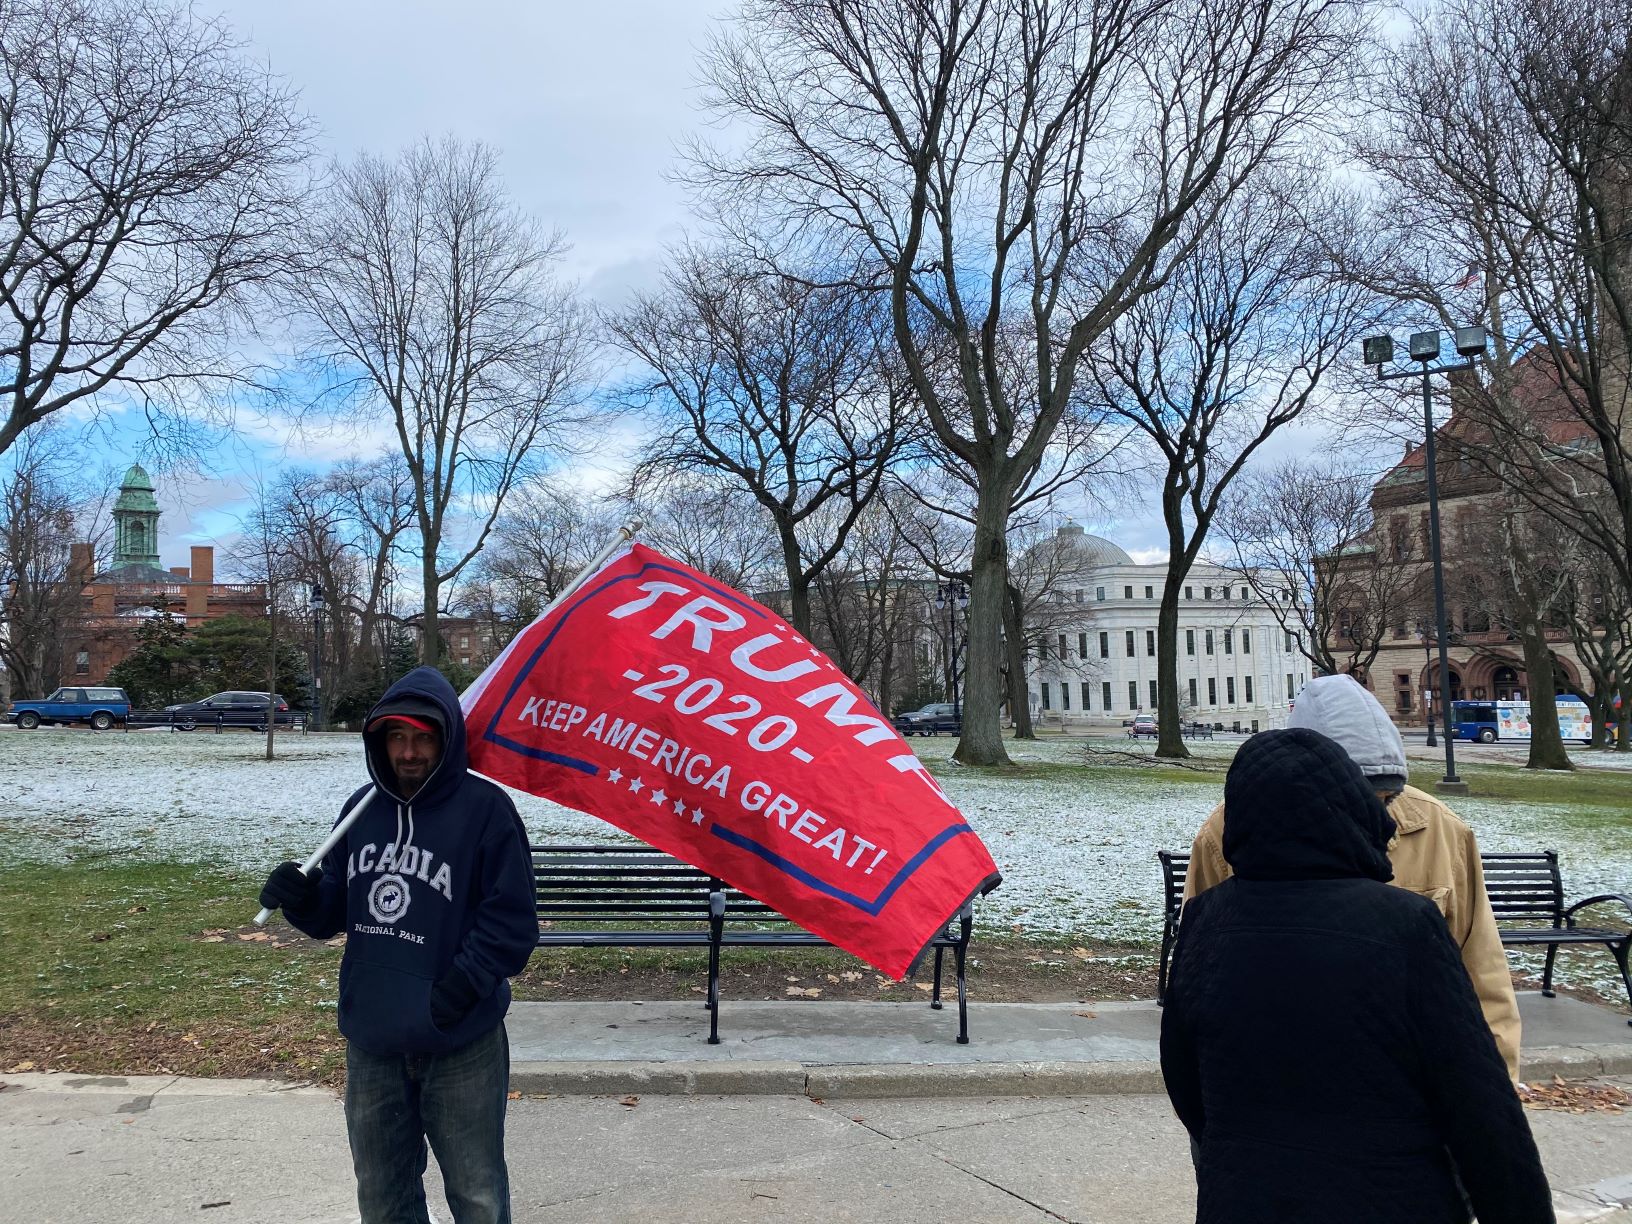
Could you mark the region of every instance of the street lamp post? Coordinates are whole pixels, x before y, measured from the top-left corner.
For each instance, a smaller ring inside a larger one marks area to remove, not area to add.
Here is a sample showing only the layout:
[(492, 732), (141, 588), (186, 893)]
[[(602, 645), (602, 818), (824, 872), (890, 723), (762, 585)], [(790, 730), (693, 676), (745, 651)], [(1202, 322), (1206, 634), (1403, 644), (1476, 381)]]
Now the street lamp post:
[(322, 657), (322, 623), (325, 604), (323, 589), (320, 584), (314, 583), (311, 588), (310, 605), (313, 620), (314, 642), (314, 651), (312, 671), (314, 692), (313, 705), (313, 719), (314, 729), (321, 730), (323, 723), (323, 705), (321, 667)]
[[(1424, 715), (1427, 730), (1426, 745), (1431, 748), (1437, 746), (1434, 727), (1430, 685), (1424, 687), (1423, 694)], [(1432, 674), (1431, 642), (1432, 638), (1428, 625), (1419, 625), (1418, 632), (1425, 654), (1425, 677)]]
[(955, 718), (961, 719), (961, 687), (959, 683), (957, 619), (958, 612), (967, 609), (969, 599), (967, 587), (962, 581), (952, 580), (937, 586), (936, 608), (946, 610), (948, 626), (948, 644), (949, 688), (951, 692)]
[[(1385, 335), (1367, 338), (1363, 344), (1364, 363), (1376, 366), (1379, 380), (1421, 377), (1424, 419), (1426, 479), (1429, 505), (1429, 536), (1435, 600), (1436, 635), (1438, 640), (1439, 673), (1446, 767), (1438, 789), (1465, 793), (1466, 784), (1456, 776), (1454, 757), (1454, 734), (1451, 726), (1452, 704), (1447, 642), (1448, 630), (1445, 606), (1436, 469), (1436, 439), (1432, 414), (1431, 375), (1474, 368), (1476, 358), (1484, 354), (1487, 347), (1486, 329), (1480, 325), (1454, 329), (1454, 343), (1461, 361), (1431, 366), (1440, 355), (1441, 337), (1437, 329), (1412, 334), (1409, 340), (1409, 358), (1419, 363), (1419, 368), (1384, 373), (1383, 366), (1393, 360), (1394, 348), (1392, 337)], [(1432, 737), (1432, 710), (1427, 718)]]

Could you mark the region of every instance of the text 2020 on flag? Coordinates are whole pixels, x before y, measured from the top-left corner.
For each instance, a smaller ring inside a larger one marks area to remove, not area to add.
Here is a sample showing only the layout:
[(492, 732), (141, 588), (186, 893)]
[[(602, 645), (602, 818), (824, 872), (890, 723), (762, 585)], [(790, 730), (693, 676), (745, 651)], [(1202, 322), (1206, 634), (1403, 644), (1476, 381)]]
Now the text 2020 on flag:
[(596, 816), (718, 876), (897, 978), (967, 897), (995, 886), (1001, 878), (987, 849), (897, 733), (849, 678), (772, 612), (719, 583), (640, 544), (631, 544), (516, 638), (464, 696), (472, 768), (499, 781)]

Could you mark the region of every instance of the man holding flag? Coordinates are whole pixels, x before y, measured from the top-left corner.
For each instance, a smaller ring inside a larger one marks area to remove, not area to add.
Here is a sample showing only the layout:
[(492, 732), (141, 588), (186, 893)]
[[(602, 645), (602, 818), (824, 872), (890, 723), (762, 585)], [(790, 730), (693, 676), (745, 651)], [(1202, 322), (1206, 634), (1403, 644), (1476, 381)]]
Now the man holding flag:
[(270, 874), (260, 900), (313, 938), (347, 937), (340, 975), (339, 1025), (348, 1042), (345, 1110), (363, 1224), (428, 1221), (423, 1179), (427, 1139), (435, 1150), (456, 1224), (507, 1224), (512, 1217), (503, 1142), (510, 1053), (503, 1018), (511, 1001), (508, 979), (523, 969), (539, 935), (526, 830), (503, 788), (468, 772), (465, 719), (455, 692), (439, 671), (420, 666), (392, 686), (367, 718), (363, 739), (373, 788), (361, 788), (345, 806), (363, 805), (313, 877), (292, 861), (281, 864)]

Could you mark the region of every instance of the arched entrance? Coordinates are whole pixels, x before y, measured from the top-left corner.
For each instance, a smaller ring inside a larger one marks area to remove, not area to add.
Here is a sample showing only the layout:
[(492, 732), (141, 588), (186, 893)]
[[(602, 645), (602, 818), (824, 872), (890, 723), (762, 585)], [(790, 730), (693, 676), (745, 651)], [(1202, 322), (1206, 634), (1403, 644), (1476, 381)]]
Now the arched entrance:
[(1492, 676), (1493, 694), (1496, 700), (1509, 700), (1516, 701), (1525, 699), (1526, 691), (1520, 674), (1514, 667), (1503, 665), (1495, 667)]

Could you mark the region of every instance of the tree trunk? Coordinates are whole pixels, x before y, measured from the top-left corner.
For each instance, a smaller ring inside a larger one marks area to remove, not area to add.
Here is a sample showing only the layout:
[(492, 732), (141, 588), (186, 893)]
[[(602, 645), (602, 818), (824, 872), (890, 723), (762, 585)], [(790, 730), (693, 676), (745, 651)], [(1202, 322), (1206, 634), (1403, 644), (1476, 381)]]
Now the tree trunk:
[(1014, 738), (1028, 740), (1037, 739), (1030, 716), (1028, 684), (1025, 667), (1025, 644), (1022, 593), (1014, 584), (1006, 582), (1006, 598), (1004, 606), (1004, 630), (1009, 702)]
[(440, 584), (434, 558), (435, 550), (430, 550), (430, 555), (422, 566), (422, 576), (424, 599), (421, 627), (422, 631), (419, 662), (423, 665), (435, 667), (440, 659), (439, 603), (439, 590)]
[(277, 682), (277, 625), (276, 585), (269, 581), (268, 587), (269, 603), (269, 645), (265, 759), (271, 762), (274, 758), (274, 739), (276, 723), (276, 711), (275, 706)]
[(1184, 574), (1170, 569), (1164, 585), (1158, 618), (1157, 639), (1157, 661), (1158, 679), (1157, 696), (1158, 740), (1155, 756), (1167, 758), (1187, 758), (1191, 756), (1183, 740), (1177, 678), (1177, 642), (1178, 602)]
[(787, 581), (790, 610), (788, 620), (793, 629), (808, 640), (811, 638), (811, 617), (808, 579), (803, 568), (798, 540), (791, 522), (777, 524)]
[(970, 600), (967, 622), (966, 682), (964, 691), (962, 734), (953, 758), (965, 765), (993, 766), (1010, 764), (1001, 734), (1002, 662), (1001, 631), (1007, 584), (1005, 525), (1009, 498), (1006, 489), (997, 494), (989, 487), (982, 487), (977, 509), (974, 535)]
[(1556, 684), (1552, 657), (1547, 645), (1543, 628), (1534, 617), (1525, 616), (1519, 626), (1531, 699), (1531, 739), (1527, 769), (1571, 770), (1573, 766), (1562, 742), (1556, 704)]
[(1593, 750), (1602, 750), (1606, 745), (1606, 736), (1605, 725), (1608, 720), (1610, 711), (1609, 699), (1606, 694), (1607, 690), (1600, 684), (1595, 684), (1594, 691), (1587, 699), (1591, 720), (1591, 737), (1589, 747)]
[(1617, 729), (1616, 752), (1632, 753), (1632, 686), (1623, 686), (1621, 690), (1621, 706), (1617, 720)]

